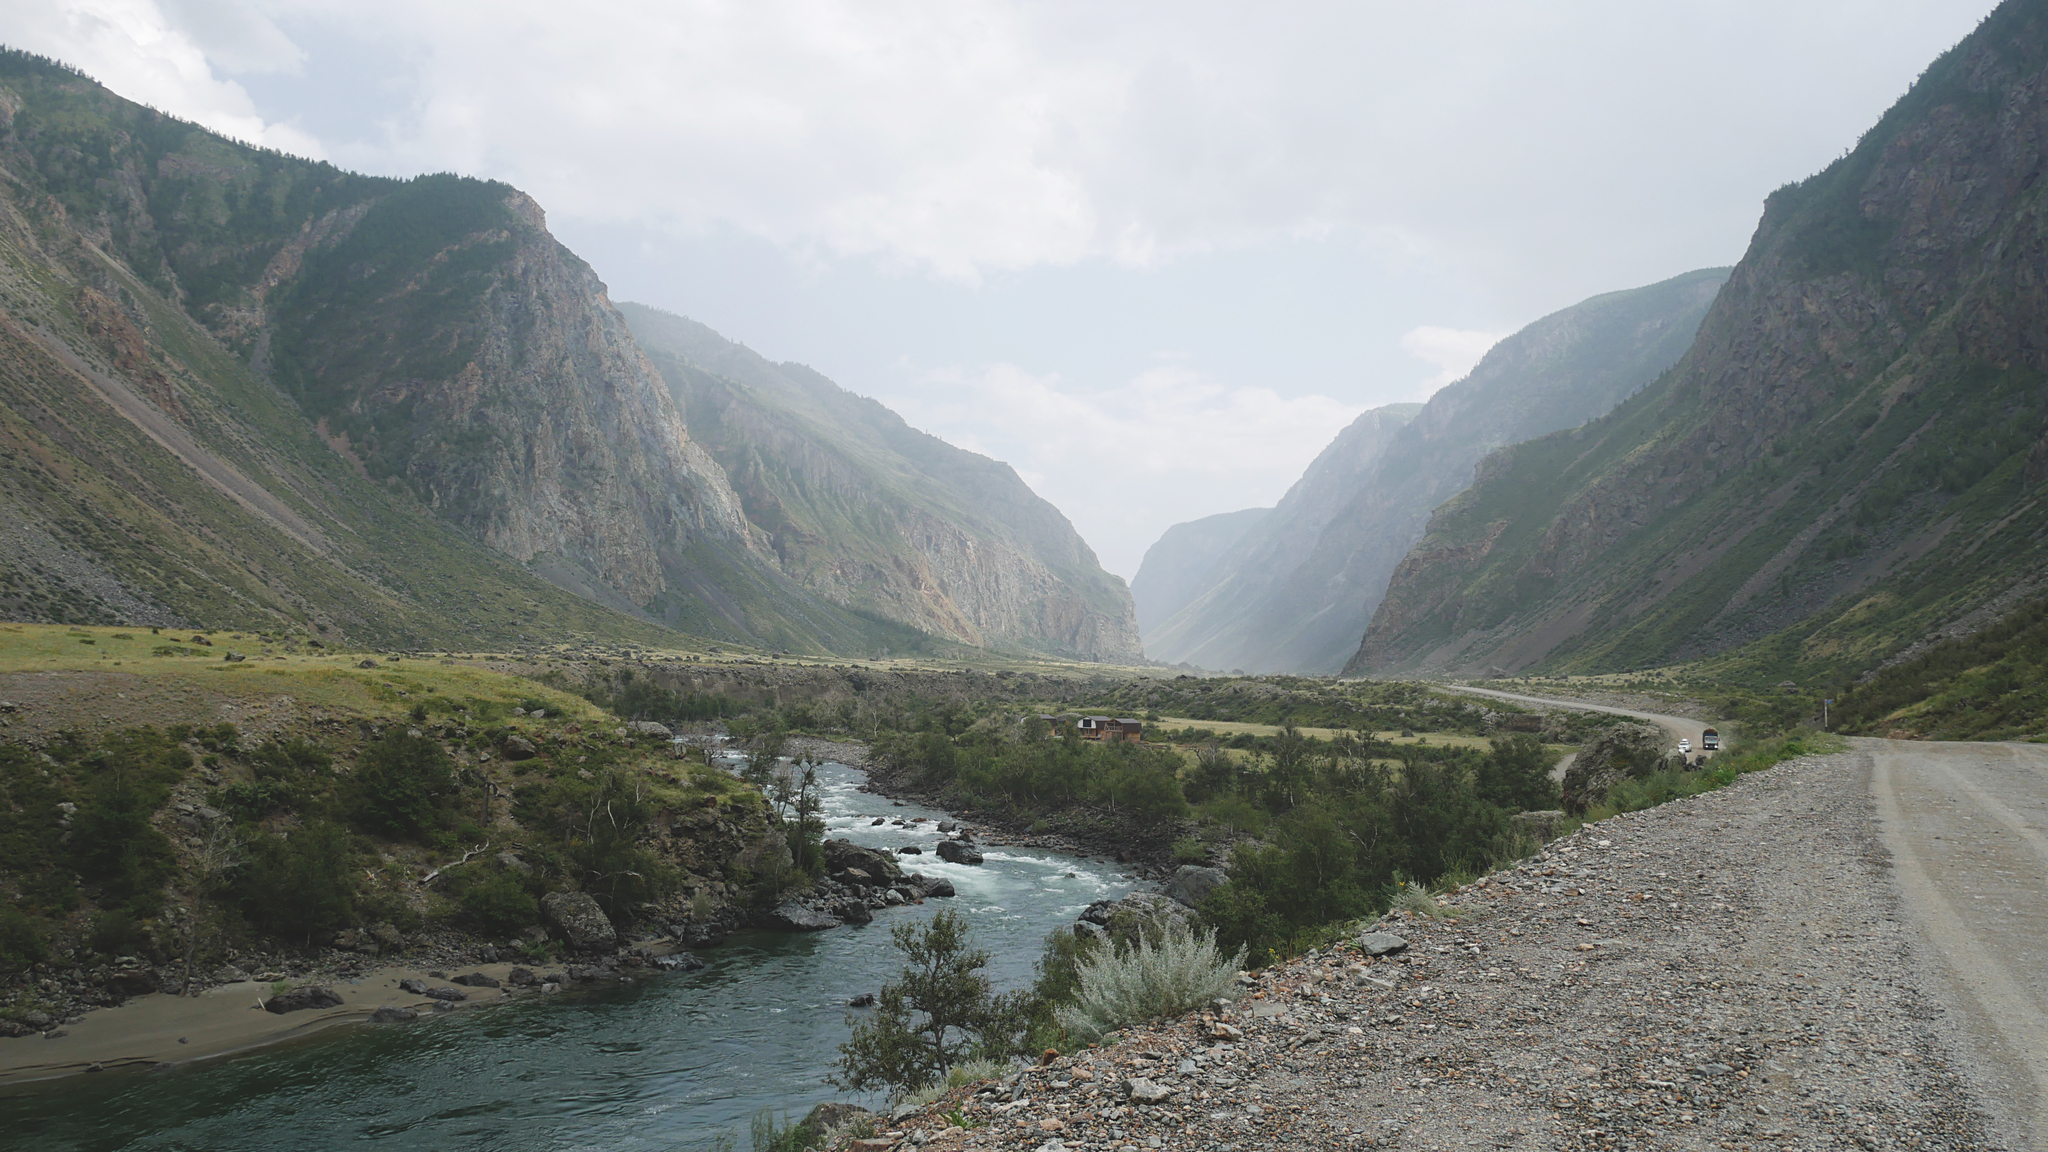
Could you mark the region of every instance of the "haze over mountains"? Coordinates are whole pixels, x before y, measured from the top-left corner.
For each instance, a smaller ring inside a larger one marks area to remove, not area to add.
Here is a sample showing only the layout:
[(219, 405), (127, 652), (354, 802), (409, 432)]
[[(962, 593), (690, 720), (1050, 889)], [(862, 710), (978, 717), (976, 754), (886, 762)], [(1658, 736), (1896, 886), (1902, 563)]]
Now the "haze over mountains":
[[(510, 186), (450, 176), (383, 180), (244, 146), (123, 99), (63, 66), (11, 51), (0, 56), (0, 350), (7, 463), (0, 475), (1, 606), (13, 618), (316, 629), (362, 642), (414, 646), (685, 633), (798, 651), (873, 654), (989, 644), (1085, 659), (1139, 659), (1130, 599), (1062, 518), (1001, 465), (943, 445), (795, 365), (770, 366), (679, 320), (666, 327), (658, 370), (591, 269), (549, 235), (540, 206)], [(685, 424), (686, 408), (708, 418), (710, 451)], [(687, 350), (714, 360), (738, 380), (690, 363)]]
[[(1146, 629), (1146, 650), (1153, 659), (1219, 669), (1335, 673), (1351, 655), (1397, 563), (1421, 536), (1430, 511), (1471, 482), (1473, 465), (1491, 449), (1585, 422), (1645, 385), (1682, 355), (1728, 270), (1711, 268), (1634, 290), (1604, 294), (1537, 321), (1497, 344), (1465, 379), (1439, 390), (1426, 405), (1396, 405), (1368, 411), (1337, 436), (1273, 510), (1210, 554), (1183, 560), (1184, 549), (1155, 547), (1132, 585)], [(1159, 593), (1176, 579), (1187, 589), (1171, 608)], [(1188, 538), (1185, 524), (1169, 533), (1168, 540)]]
[(1352, 672), (1622, 669), (1712, 657), (1727, 671), (1850, 674), (2040, 586), (2048, 512), (2039, 487), (2048, 476), (2048, 250), (2041, 178), (2048, 155), (2048, 4), (2012, 0), (1937, 61), (1840, 161), (1770, 196), (1754, 238), (1679, 365), (1601, 420), (1498, 452), (1481, 464), (1478, 483), (1434, 514), (1425, 539), (1403, 560), (1349, 668)]

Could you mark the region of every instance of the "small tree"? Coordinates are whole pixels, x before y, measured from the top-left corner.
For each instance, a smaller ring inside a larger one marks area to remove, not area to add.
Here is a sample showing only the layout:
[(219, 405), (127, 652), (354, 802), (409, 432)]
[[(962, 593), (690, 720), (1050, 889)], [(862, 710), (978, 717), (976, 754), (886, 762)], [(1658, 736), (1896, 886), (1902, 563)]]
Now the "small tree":
[(863, 1090), (887, 1084), (900, 1096), (943, 1080), (950, 1068), (974, 1059), (1007, 1056), (1025, 1002), (1022, 995), (995, 995), (991, 980), (982, 972), (989, 960), (987, 951), (970, 947), (966, 923), (958, 914), (943, 910), (922, 925), (904, 924), (892, 928), (893, 941), (909, 962), (896, 980), (880, 989), (874, 1014), (854, 1025), (852, 1037), (843, 1045), (832, 1081), (845, 1089)]

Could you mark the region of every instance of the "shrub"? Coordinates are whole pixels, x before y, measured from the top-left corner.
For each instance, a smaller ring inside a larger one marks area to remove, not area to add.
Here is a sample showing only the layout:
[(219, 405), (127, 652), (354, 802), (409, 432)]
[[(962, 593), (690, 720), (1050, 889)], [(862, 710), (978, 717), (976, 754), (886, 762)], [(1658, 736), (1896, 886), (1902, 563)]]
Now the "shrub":
[(1090, 1041), (1113, 1029), (1185, 1013), (1220, 997), (1234, 987), (1236, 974), (1246, 955), (1243, 947), (1226, 959), (1217, 947), (1214, 932), (1196, 932), (1176, 923), (1163, 933), (1156, 943), (1141, 937), (1132, 947), (1102, 950), (1084, 961), (1079, 970), (1079, 986), (1075, 1004), (1059, 1009), (1058, 1020), (1071, 1032)]
[(252, 845), (250, 858), (236, 884), (245, 914), (256, 924), (276, 934), (310, 940), (315, 934), (344, 927), (353, 920), (356, 879), (352, 850), (346, 831), (331, 822), (321, 821), (306, 825), (286, 835), (260, 835)]
[(46, 955), (45, 943), (34, 922), (19, 910), (11, 907), (0, 908), (0, 967), (21, 967), (41, 961)]
[(471, 882), (461, 890), (457, 900), (463, 910), (487, 932), (499, 934), (510, 933), (539, 922), (538, 902), (520, 874), (510, 869), (499, 869)]
[(456, 791), (449, 758), (436, 741), (423, 737), (415, 737), (395, 728), (365, 748), (357, 762), (351, 816), (362, 828), (395, 838), (427, 842), (447, 824), (446, 802)]
[(853, 1027), (853, 1036), (841, 1046), (833, 1082), (852, 1091), (888, 1085), (900, 1096), (942, 1081), (956, 1067), (972, 1060), (1006, 1055), (1023, 1005), (1022, 997), (996, 995), (984, 971), (989, 960), (987, 951), (970, 947), (965, 919), (952, 911), (941, 911), (923, 924), (901, 924), (892, 929), (892, 940), (909, 962), (896, 980), (881, 987), (876, 1010)]

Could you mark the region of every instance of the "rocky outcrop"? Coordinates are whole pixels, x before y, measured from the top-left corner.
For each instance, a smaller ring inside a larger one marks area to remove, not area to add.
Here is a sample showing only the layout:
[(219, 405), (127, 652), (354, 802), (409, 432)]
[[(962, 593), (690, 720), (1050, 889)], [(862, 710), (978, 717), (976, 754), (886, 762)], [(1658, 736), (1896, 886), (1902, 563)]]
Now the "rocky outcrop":
[(584, 951), (602, 951), (613, 947), (617, 941), (616, 929), (597, 902), (585, 892), (550, 892), (540, 900), (541, 910), (549, 923), (557, 929), (572, 948)]
[[(1474, 487), (1440, 509), (1386, 596), (1350, 669), (1356, 672), (1622, 669), (1702, 657), (1770, 639), (1750, 652), (1763, 668), (1800, 664), (1823, 676), (1865, 668), (2032, 578), (2048, 516), (2027, 469), (2042, 438), (2048, 351), (2037, 336), (2048, 316), (2039, 175), (2048, 158), (2048, 30), (2038, 5), (2007, 2), (1937, 62), (1849, 153), (1819, 174), (1773, 193), (1749, 247), (1676, 368), (1609, 416), (1489, 459)], [(1482, 556), (1470, 545), (1496, 535)]]
[(1189, 909), (1198, 909), (1203, 901), (1217, 887), (1229, 881), (1228, 873), (1221, 868), (1184, 865), (1163, 885), (1161, 891), (1166, 895)]
[(1398, 405), (1366, 412), (1336, 437), (1274, 509), (1213, 565), (1207, 585), (1178, 615), (1146, 633), (1148, 654), (1157, 659), (1263, 672), (1335, 672), (1351, 657), (1402, 556), (1423, 536), (1431, 511), (1472, 482), (1475, 467), (1490, 451), (1598, 417), (1650, 382), (1682, 355), (1728, 271), (1710, 268), (1640, 288), (1604, 294), (1545, 317), (1499, 342), (1465, 378), (1440, 390), (1424, 405)]
[(1662, 765), (1666, 738), (1662, 730), (1652, 725), (1628, 723), (1607, 728), (1582, 747), (1567, 770), (1562, 785), (1563, 803), (1567, 812), (1582, 813), (1603, 803), (1614, 786), (1628, 779), (1649, 773)]

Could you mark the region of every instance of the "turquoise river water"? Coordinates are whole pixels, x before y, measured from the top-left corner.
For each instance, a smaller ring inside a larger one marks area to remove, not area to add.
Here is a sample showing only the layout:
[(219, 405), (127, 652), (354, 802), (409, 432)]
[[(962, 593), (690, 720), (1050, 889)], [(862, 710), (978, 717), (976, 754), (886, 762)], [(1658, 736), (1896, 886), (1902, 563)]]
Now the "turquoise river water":
[(1135, 885), (1112, 863), (1028, 849), (986, 848), (982, 866), (951, 865), (931, 855), (935, 825), (871, 827), (872, 818), (944, 817), (944, 813), (859, 792), (862, 773), (835, 763), (820, 770), (830, 835), (877, 847), (923, 846), (926, 854), (904, 858), (905, 868), (951, 878), (959, 896), (877, 913), (873, 924), (809, 934), (745, 933), (700, 954), (708, 969), (452, 1014), (401, 1026), (342, 1026), (287, 1045), (152, 1071), (82, 1076), (17, 1089), (0, 1098), (0, 1145), (15, 1152), (92, 1152), (119, 1149), (304, 1152), (373, 1147), (443, 1150), (686, 1150), (715, 1148), (723, 1136), (745, 1150), (749, 1120), (763, 1108), (794, 1116), (840, 1093), (824, 1080), (848, 1030), (846, 1000), (875, 989), (902, 966), (889, 938), (889, 927), (950, 907), (970, 918), (977, 944), (992, 952), (991, 973), (1003, 989), (1027, 984), (1044, 935), (1096, 900), (1121, 896)]

